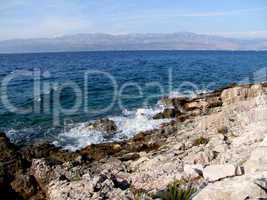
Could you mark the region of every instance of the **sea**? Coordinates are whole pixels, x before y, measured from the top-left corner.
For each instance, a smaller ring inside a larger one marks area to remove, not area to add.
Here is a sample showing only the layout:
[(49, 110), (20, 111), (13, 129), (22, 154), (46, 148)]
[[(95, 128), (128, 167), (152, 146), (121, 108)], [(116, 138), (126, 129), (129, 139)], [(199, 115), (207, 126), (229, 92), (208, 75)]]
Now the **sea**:
[[(5, 132), (12, 141), (18, 144), (29, 144), (36, 141), (47, 141), (66, 149), (76, 150), (92, 144), (129, 139), (139, 132), (158, 128), (162, 123), (172, 119), (153, 120), (153, 115), (164, 109), (159, 100), (164, 96), (195, 96), (200, 93), (205, 93), (235, 83), (252, 83), (266, 81), (267, 57), (267, 51), (105, 51), (101, 52), (77, 52), (6, 54), (0, 54), (0, 79), (1, 83), (0, 116), (0, 131)], [(108, 118), (115, 121), (118, 128), (117, 132), (108, 136), (90, 128), (89, 124), (100, 118)]]

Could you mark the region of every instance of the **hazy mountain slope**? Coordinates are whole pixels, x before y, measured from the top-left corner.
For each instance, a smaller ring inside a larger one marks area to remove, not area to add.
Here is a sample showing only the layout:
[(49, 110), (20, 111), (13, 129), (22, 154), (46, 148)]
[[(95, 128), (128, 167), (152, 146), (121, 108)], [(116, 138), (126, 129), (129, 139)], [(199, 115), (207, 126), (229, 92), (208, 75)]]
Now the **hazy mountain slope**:
[(72, 51), (85, 51), (108, 50), (262, 50), (267, 49), (267, 40), (241, 40), (221, 37), (217, 36), (203, 35), (184, 32), (179, 33), (167, 34), (130, 34), (120, 35), (98, 34), (79, 34), (52, 38), (30, 39), (23, 39), (9, 40), (0, 42), (0, 53), (10, 53), (33, 52), (49, 52)]

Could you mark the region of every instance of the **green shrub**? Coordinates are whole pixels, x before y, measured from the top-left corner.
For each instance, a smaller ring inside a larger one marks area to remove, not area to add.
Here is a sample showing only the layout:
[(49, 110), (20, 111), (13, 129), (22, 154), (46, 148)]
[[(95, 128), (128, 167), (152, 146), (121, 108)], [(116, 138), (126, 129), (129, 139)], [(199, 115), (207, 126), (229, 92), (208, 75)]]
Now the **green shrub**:
[(193, 193), (195, 193), (196, 190), (193, 188), (191, 184), (186, 185), (183, 180), (180, 180), (176, 181), (172, 182), (174, 183), (169, 184), (166, 190), (158, 193), (159, 194), (156, 194), (155, 198), (159, 198), (163, 200), (190, 200), (191, 197)]

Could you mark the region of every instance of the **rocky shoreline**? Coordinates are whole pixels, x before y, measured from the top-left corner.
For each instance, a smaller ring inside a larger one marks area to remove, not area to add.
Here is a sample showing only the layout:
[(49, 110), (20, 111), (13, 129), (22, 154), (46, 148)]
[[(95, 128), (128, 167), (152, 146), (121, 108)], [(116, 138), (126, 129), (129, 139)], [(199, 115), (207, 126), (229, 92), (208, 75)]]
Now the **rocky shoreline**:
[[(267, 198), (267, 83), (262, 84), (232, 85), (210, 93), (200, 95), (194, 98), (178, 97), (165, 97), (160, 101), (167, 106), (164, 111), (155, 115), (153, 119), (174, 118), (171, 122), (163, 124), (159, 129), (139, 133), (130, 140), (119, 142), (92, 145), (75, 152), (66, 151), (46, 143), (38, 143), (27, 146), (17, 146), (11, 143), (4, 133), (0, 133), (0, 193), (11, 199), (29, 199), (33, 200), (42, 199), (56, 200), (75, 199), (154, 199), (159, 197), (169, 199), (159, 195), (165, 193), (170, 184), (179, 182), (179, 188), (189, 187), (193, 188), (191, 197), (195, 200), (217, 200), (228, 199), (238, 200)], [(105, 119), (99, 122), (108, 124), (106, 128), (108, 134), (115, 130), (117, 126), (111, 121)], [(91, 124), (91, 128), (104, 129), (96, 124)]]

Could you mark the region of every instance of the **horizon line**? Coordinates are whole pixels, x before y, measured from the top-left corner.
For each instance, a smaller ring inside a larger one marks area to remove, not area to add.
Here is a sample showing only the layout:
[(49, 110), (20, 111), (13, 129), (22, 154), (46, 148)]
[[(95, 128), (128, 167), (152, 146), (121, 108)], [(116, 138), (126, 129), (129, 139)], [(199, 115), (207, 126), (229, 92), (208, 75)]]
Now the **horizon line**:
[(11, 53), (13, 52), (7, 53), (1, 53), (0, 51), (0, 55), (15, 55), (34, 54), (54, 54), (73, 53), (94, 53), (117, 52), (173, 52), (177, 51), (182, 52), (182, 51), (187, 52), (227, 52), (267, 52), (267, 49), (252, 50), (244, 49), (237, 50), (223, 49), (208, 49), (210, 50), (204, 49), (200, 49), (196, 50), (192, 49), (184, 49), (186, 50), (181, 49), (163, 50), (157, 49), (159, 50), (156, 49), (152, 50), (94, 50), (76, 51), (53, 51), (35, 52), (29, 52)]

